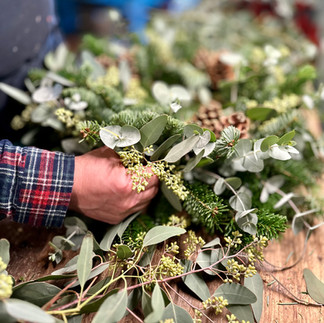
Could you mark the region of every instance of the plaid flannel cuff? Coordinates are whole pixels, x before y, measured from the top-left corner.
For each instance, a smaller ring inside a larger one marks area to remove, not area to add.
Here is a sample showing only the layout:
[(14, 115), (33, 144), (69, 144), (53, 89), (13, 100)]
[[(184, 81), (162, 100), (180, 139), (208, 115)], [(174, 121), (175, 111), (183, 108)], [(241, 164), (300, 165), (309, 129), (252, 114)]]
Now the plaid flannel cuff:
[[(7, 216), (13, 218), (14, 222), (27, 223), (36, 226), (57, 227), (61, 226), (65, 217), (70, 201), (73, 183), (74, 171), (74, 156), (58, 152), (52, 152), (32, 147), (25, 147), (25, 148), (7, 145), (7, 146), (1, 158), (0, 167), (6, 165), (7, 178), (5, 181), (7, 200)], [(3, 198), (1, 192), (1, 199)]]

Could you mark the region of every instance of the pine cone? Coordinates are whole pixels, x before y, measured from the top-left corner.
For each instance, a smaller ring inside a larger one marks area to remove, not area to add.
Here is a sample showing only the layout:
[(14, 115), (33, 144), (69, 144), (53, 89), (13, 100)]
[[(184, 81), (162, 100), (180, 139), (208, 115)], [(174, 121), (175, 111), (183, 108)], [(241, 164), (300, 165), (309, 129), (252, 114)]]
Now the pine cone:
[(218, 84), (220, 80), (234, 80), (234, 71), (232, 66), (224, 64), (220, 59), (221, 54), (225, 52), (221, 52), (223, 51), (217, 52), (212, 52), (205, 49), (202, 49), (197, 52), (194, 61), (195, 66), (206, 71), (210, 78), (213, 89), (218, 89)]
[(240, 112), (236, 112), (228, 116), (222, 116), (221, 115), (220, 120), (224, 128), (225, 128), (231, 125), (236, 127), (240, 132), (240, 138), (247, 138), (249, 137), (248, 133), (250, 124), (250, 119), (247, 118), (244, 113)]
[(193, 121), (197, 123), (200, 127), (205, 128), (206, 128), (212, 131), (218, 136), (223, 129), (224, 128), (220, 122), (220, 118), (222, 114), (222, 106), (220, 102), (216, 101), (212, 101), (207, 105), (201, 105), (196, 115), (195, 116)]
[(250, 122), (250, 120), (246, 117), (244, 113), (240, 112), (236, 112), (228, 116), (224, 116), (222, 110), (222, 106), (220, 102), (216, 101), (211, 101), (207, 106), (203, 105), (199, 108), (198, 112), (195, 116), (193, 120), (196, 124), (197, 123), (200, 127), (208, 129), (214, 132), (217, 138), (219, 138), (222, 130), (230, 125), (234, 126), (239, 129), (241, 133), (240, 138), (248, 138), (248, 133)]

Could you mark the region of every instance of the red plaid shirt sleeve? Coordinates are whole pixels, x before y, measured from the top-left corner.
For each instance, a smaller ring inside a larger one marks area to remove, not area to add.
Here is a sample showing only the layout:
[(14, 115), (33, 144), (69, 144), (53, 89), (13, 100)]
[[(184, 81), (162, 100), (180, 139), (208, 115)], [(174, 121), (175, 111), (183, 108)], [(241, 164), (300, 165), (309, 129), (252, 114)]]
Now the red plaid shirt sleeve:
[(62, 225), (69, 205), (73, 183), (74, 171), (74, 156), (65, 154), (60, 152), (52, 152), (32, 147), (20, 147), (12, 145), (8, 140), (0, 140), (0, 215), (10, 218), (17, 222), (24, 223), (28, 223), (35, 226), (58, 227)]

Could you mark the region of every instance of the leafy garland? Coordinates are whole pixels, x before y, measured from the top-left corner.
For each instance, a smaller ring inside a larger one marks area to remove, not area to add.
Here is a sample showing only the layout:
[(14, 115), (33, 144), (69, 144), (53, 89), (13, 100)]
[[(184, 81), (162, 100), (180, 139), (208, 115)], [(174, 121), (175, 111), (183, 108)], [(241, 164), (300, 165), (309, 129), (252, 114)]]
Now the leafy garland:
[[(16, 130), (25, 126), (53, 127), (60, 135), (64, 149), (79, 151), (79, 140), (87, 150), (104, 144), (117, 152), (133, 180), (133, 188), (139, 192), (144, 190), (149, 174), (145, 170), (148, 165), (161, 181), (161, 190), (146, 214), (132, 216), (120, 224), (109, 228), (99, 243), (79, 218), (67, 217), (65, 223), (67, 230), (65, 237), (55, 237), (51, 243), (53, 251), (48, 257), (59, 264), (66, 249), (80, 249), (80, 253), (63, 268), (51, 273), (59, 279), (69, 279), (70, 283), (63, 289), (57, 289), (42, 303), (37, 302), (37, 294), (50, 285), (39, 281), (51, 280), (53, 276), (14, 285), (5, 270), (9, 260), (9, 246), (6, 240), (1, 239), (1, 303), (7, 319), (54, 322), (53, 315), (67, 322), (68, 317), (97, 312), (93, 321), (118, 322), (127, 312), (140, 321), (145, 317), (145, 322), (193, 322), (212, 321), (226, 306), (232, 314), (227, 317), (229, 322), (236, 322), (235, 314), (241, 320), (259, 320), (258, 315), (249, 304), (261, 305), (250, 285), (259, 284), (260, 278), (255, 269), (256, 262), (263, 260), (263, 250), (269, 240), (278, 238), (287, 227), (287, 215), (292, 219), (293, 230), (298, 230), (296, 219), (319, 212), (320, 201), (301, 205), (312, 209), (304, 211), (294, 200), (294, 189), (300, 184), (311, 190), (317, 184), (311, 179), (322, 172), (320, 158), (321, 146), (301, 121), (300, 110), (316, 104), (321, 98), (321, 88), (309, 90), (316, 75), (305, 50), (296, 52), (295, 37), (280, 31), (289, 41), (283, 44), (270, 37), (267, 29), (251, 28), (259, 31), (255, 45), (252, 41), (239, 50), (229, 36), (228, 50), (217, 53), (208, 34), (200, 35), (197, 25), (211, 13), (203, 6), (196, 13), (184, 13), (185, 26), (168, 16), (158, 16), (148, 31), (149, 43), (145, 46), (137, 44), (127, 49), (128, 55), (114, 52), (107, 42), (89, 35), (84, 38), (83, 48), (88, 49), (80, 55), (81, 64), (68, 52), (66, 62), (57, 69), (61, 48), (46, 59), (50, 71), (32, 69), (27, 83), (30, 95), (0, 83), (0, 88), (26, 105), (26, 109), (11, 122)], [(237, 124), (225, 124), (219, 134), (194, 122), (199, 107), (216, 99), (220, 100), (225, 114), (244, 113), (251, 121), (248, 138), (244, 138)], [(186, 300), (190, 314), (173, 302), (172, 292), (179, 296), (170, 283), (181, 280), (201, 302), (200, 307)], [(211, 294), (205, 281), (205, 276), (219, 279), (222, 284)], [(137, 304), (141, 298), (141, 319), (133, 310), (132, 304)], [(24, 298), (33, 282), (36, 298)], [(263, 37), (269, 41), (263, 48), (258, 45)], [(101, 273), (105, 277), (98, 282), (94, 279)], [(299, 56), (292, 62), (290, 52)], [(220, 236), (206, 243), (203, 238), (210, 238)], [(118, 283), (118, 292), (111, 287)], [(301, 45), (311, 46), (303, 39)], [(111, 65), (104, 67), (105, 58)]]

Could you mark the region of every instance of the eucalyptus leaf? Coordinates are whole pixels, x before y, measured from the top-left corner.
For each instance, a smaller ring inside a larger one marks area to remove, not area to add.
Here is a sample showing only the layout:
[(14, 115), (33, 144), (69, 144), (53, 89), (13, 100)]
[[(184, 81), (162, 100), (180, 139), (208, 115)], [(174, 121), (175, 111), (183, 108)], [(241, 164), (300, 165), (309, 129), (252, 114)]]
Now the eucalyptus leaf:
[(10, 260), (10, 252), (9, 254), (10, 248), (10, 244), (8, 240), (3, 238), (1, 239), (0, 240), (0, 256), (3, 262), (4, 262), (7, 266)]
[(151, 161), (155, 161), (156, 160), (163, 154), (177, 141), (181, 138), (181, 136), (180, 134), (176, 134), (170, 137), (161, 144), (154, 152), (151, 157)]
[(205, 147), (209, 142), (211, 138), (211, 136), (210, 131), (204, 131), (202, 135), (201, 133), (199, 136), (199, 139), (195, 146), (196, 148), (201, 149)]
[(186, 138), (188, 138), (194, 135), (199, 134), (203, 134), (204, 130), (202, 128), (195, 124), (188, 124), (190, 125), (186, 125), (183, 129), (183, 133)]
[(11, 323), (15, 323), (17, 322), (16, 319), (8, 314), (5, 308), (4, 302), (2, 301), (0, 301), (0, 322)]
[(251, 306), (249, 305), (230, 305), (226, 307), (229, 311), (237, 317), (237, 319), (241, 321), (244, 320), (247, 322), (254, 322), (254, 318)]
[(259, 322), (261, 318), (263, 306), (263, 281), (261, 277), (258, 273), (257, 273), (250, 277), (246, 277), (244, 280), (244, 286), (246, 287), (255, 294), (257, 298), (256, 302), (251, 304), (254, 315), (255, 318), (257, 322)]
[(135, 288), (137, 289), (133, 289), (128, 296), (127, 301), (127, 308), (131, 310), (133, 310), (137, 307), (141, 297), (142, 292), (141, 288)]
[(101, 280), (90, 288), (87, 292), (87, 295), (92, 295), (99, 291), (102, 288), (106, 285), (108, 284), (111, 279), (112, 278), (108, 276)]
[(32, 282), (14, 291), (11, 297), (14, 298), (23, 300), (31, 303), (40, 307), (47, 303), (49, 301), (62, 290), (54, 285), (48, 283), (40, 282)]
[(142, 292), (141, 303), (143, 312), (145, 317), (150, 315), (153, 311), (152, 303), (151, 301), (151, 297), (144, 289)]
[(76, 217), (69, 217), (71, 216), (64, 218), (64, 226), (66, 229), (66, 235), (68, 236), (74, 233), (75, 233), (78, 235), (82, 235), (86, 234), (87, 230), (87, 226), (86, 225), (80, 218)]
[[(222, 259), (223, 255), (222, 249), (218, 248), (218, 249), (209, 250), (205, 250), (199, 253), (196, 260), (197, 264), (203, 269), (211, 266), (216, 269), (219, 269), (221, 265), (220, 260)], [(217, 275), (212, 271), (208, 269), (207, 269), (203, 271), (210, 275)]]
[(140, 141), (141, 137), (140, 131), (135, 127), (128, 125), (126, 125), (121, 128), (121, 137), (117, 142), (116, 146), (119, 147), (125, 147), (133, 145)]
[(164, 160), (170, 163), (173, 163), (179, 160), (193, 149), (199, 140), (199, 136), (197, 135), (193, 135), (172, 147), (171, 149), (165, 157)]
[(189, 160), (186, 165), (184, 169), (183, 168), (183, 172), (188, 172), (192, 170), (192, 169), (196, 167), (196, 166), (200, 161), (202, 158), (204, 154), (204, 150), (201, 151), (201, 152), (194, 157)]
[(256, 120), (263, 121), (277, 114), (275, 110), (270, 108), (261, 107), (257, 107), (255, 108), (251, 108), (247, 109), (246, 114), (251, 120)]
[(227, 188), (225, 182), (224, 178), (219, 178), (215, 183), (214, 187), (213, 188), (215, 194), (217, 195), (221, 195), (226, 189)]
[(64, 86), (70, 87), (75, 86), (75, 83), (63, 77), (62, 76), (51, 71), (49, 71), (46, 75), (46, 77), (54, 81), (55, 82), (62, 84)]
[(126, 245), (118, 245), (116, 254), (119, 259), (126, 259), (132, 256), (133, 255), (133, 251)]
[(148, 247), (146, 252), (143, 255), (139, 262), (139, 266), (145, 267), (146, 266), (150, 264), (153, 258), (156, 248), (156, 246), (154, 245), (152, 245)]
[(174, 236), (177, 236), (185, 233), (186, 231), (185, 229), (177, 227), (167, 226), (160, 226), (162, 225), (154, 227), (147, 232), (144, 238), (143, 244), (143, 248), (144, 247), (160, 243)]
[(126, 289), (124, 289), (114, 294), (105, 299), (103, 303), (100, 307), (92, 322), (93, 323), (111, 323), (118, 322), (125, 314), (127, 306), (127, 293)]
[(140, 130), (141, 137), (140, 142), (141, 143), (144, 148), (153, 144), (159, 139), (162, 134), (167, 122), (167, 115), (161, 115), (152, 120), (143, 126)]
[(127, 228), (128, 228), (129, 224), (140, 214), (140, 212), (136, 212), (136, 213), (130, 216), (120, 223), (114, 226), (117, 227), (117, 234), (122, 240), (122, 236)]
[(28, 105), (31, 104), (32, 100), (31, 100), (30, 96), (23, 91), (8, 84), (1, 82), (0, 83), (0, 90), (12, 98), (24, 105)]
[(219, 286), (213, 295), (214, 296), (218, 296), (216, 297), (223, 296), (228, 301), (229, 305), (243, 305), (255, 303), (257, 299), (256, 295), (246, 287), (240, 284), (236, 283), (227, 283)]
[(176, 305), (171, 302), (164, 310), (162, 318), (162, 321), (164, 321), (168, 319), (173, 319), (175, 323), (193, 323), (193, 321), (191, 317), (187, 311), (180, 307)]
[[(109, 266), (109, 263), (103, 263), (99, 265), (92, 269), (88, 277), (87, 276), (87, 280), (89, 280), (95, 277), (96, 277), (106, 270)], [(75, 287), (79, 285), (80, 283), (78, 279), (71, 287)]]
[(235, 147), (235, 152), (237, 157), (242, 157), (249, 153), (252, 149), (252, 144), (250, 140), (248, 139), (240, 139)]
[(212, 153), (214, 151), (216, 144), (215, 142), (208, 142), (207, 145), (201, 148), (197, 148), (197, 146), (193, 148), (194, 153), (197, 155), (203, 151), (204, 152), (202, 157), (206, 157)]
[(6, 312), (13, 317), (18, 320), (27, 321), (35, 323), (55, 323), (55, 318), (47, 313), (37, 306), (28, 302), (17, 299), (12, 298), (4, 300), (3, 301)]
[(179, 198), (172, 190), (168, 188), (164, 182), (162, 182), (161, 185), (161, 191), (168, 201), (172, 206), (175, 210), (180, 211), (182, 210), (182, 206), (181, 202)]
[(40, 87), (33, 92), (32, 97), (33, 101), (39, 103), (44, 103), (57, 100), (60, 95), (62, 91), (62, 87), (60, 84), (56, 84), (52, 87), (46, 86)]
[(84, 237), (81, 247), (79, 256), (77, 262), (77, 274), (81, 287), (82, 288), (83, 288), (90, 274), (92, 268), (93, 246), (93, 239), (92, 234), (86, 234)]
[(242, 160), (242, 166), (247, 170), (250, 172), (260, 172), (263, 170), (264, 166), (264, 162), (263, 160), (258, 158), (257, 155), (251, 152), (252, 153), (247, 154)]
[(324, 283), (315, 276), (311, 270), (306, 268), (303, 272), (304, 278), (306, 283), (307, 291), (309, 295), (312, 299), (318, 303), (323, 304), (324, 304)]
[(119, 230), (119, 229), (118, 225), (111, 225), (106, 232), (103, 238), (100, 243), (100, 248), (105, 251), (111, 250), (110, 249), (112, 244)]
[[(182, 279), (185, 284), (193, 293), (199, 297), (201, 301), (205, 301), (206, 300), (210, 297), (210, 293), (207, 285), (200, 273), (192, 273), (190, 274), (182, 277)], [(190, 271), (192, 266), (192, 262), (189, 260), (184, 260), (183, 264), (184, 266), (184, 272), (186, 273)]]
[(165, 83), (161, 81), (157, 81), (153, 83), (152, 88), (152, 93), (156, 100), (163, 105), (170, 103), (171, 99), (170, 91), (168, 85)]
[(161, 290), (158, 284), (155, 284), (155, 286), (153, 290), (151, 301), (153, 311), (145, 318), (144, 322), (147, 323), (152, 323), (159, 322), (162, 317), (163, 313), (165, 307), (164, 300)]
[(234, 195), (229, 199), (229, 203), (232, 208), (237, 211), (244, 211), (251, 208), (252, 203), (251, 198), (247, 193), (238, 191), (236, 195)]
[(214, 245), (219, 245), (221, 246), (220, 238), (218, 237), (217, 237), (214, 239), (202, 246), (202, 248), (210, 248), (216, 246)]
[(281, 207), (286, 203), (293, 197), (294, 197), (295, 194), (293, 192), (289, 192), (291, 193), (286, 194), (274, 205), (274, 209), (280, 208)]
[(81, 315), (77, 315), (75, 316), (74, 316), (68, 319), (67, 323), (82, 323), (83, 316)]
[(114, 150), (115, 146), (119, 147), (125, 147), (133, 145), (140, 141), (141, 137), (140, 131), (136, 128), (132, 126), (128, 125), (121, 127), (117, 125), (110, 125), (112, 126), (107, 126), (101, 129), (99, 133), (101, 139), (104, 144), (110, 148)]
[(191, 96), (190, 92), (184, 87), (180, 85), (173, 85), (171, 86), (170, 87), (170, 91), (171, 101), (179, 100), (179, 101), (185, 105), (188, 105), (192, 99)]
[[(248, 234), (255, 235), (257, 232), (257, 226), (258, 218), (256, 214), (254, 213), (248, 213), (247, 215), (239, 217), (235, 217), (237, 223), (240, 228), (241, 229), (245, 232), (250, 233)], [(242, 212), (238, 212), (239, 214)]]
[(113, 289), (100, 298), (95, 300), (94, 301), (87, 304), (81, 308), (80, 313), (83, 314), (98, 312), (98, 311), (103, 303), (104, 303), (106, 299), (113, 295), (118, 293), (119, 290), (117, 289)]
[(279, 145), (288, 145), (294, 137), (295, 135), (295, 130), (293, 130), (285, 134), (281, 137), (280, 138), (277, 143)]
[(268, 150), (271, 146), (275, 144), (279, 141), (279, 137), (274, 135), (272, 135), (267, 137), (262, 141), (261, 146), (261, 148), (260, 146), (262, 152), (264, 152)]
[(278, 146), (276, 143), (269, 148), (269, 156), (275, 159), (281, 160), (283, 161), (291, 159), (290, 153), (287, 150), (285, 146)]

